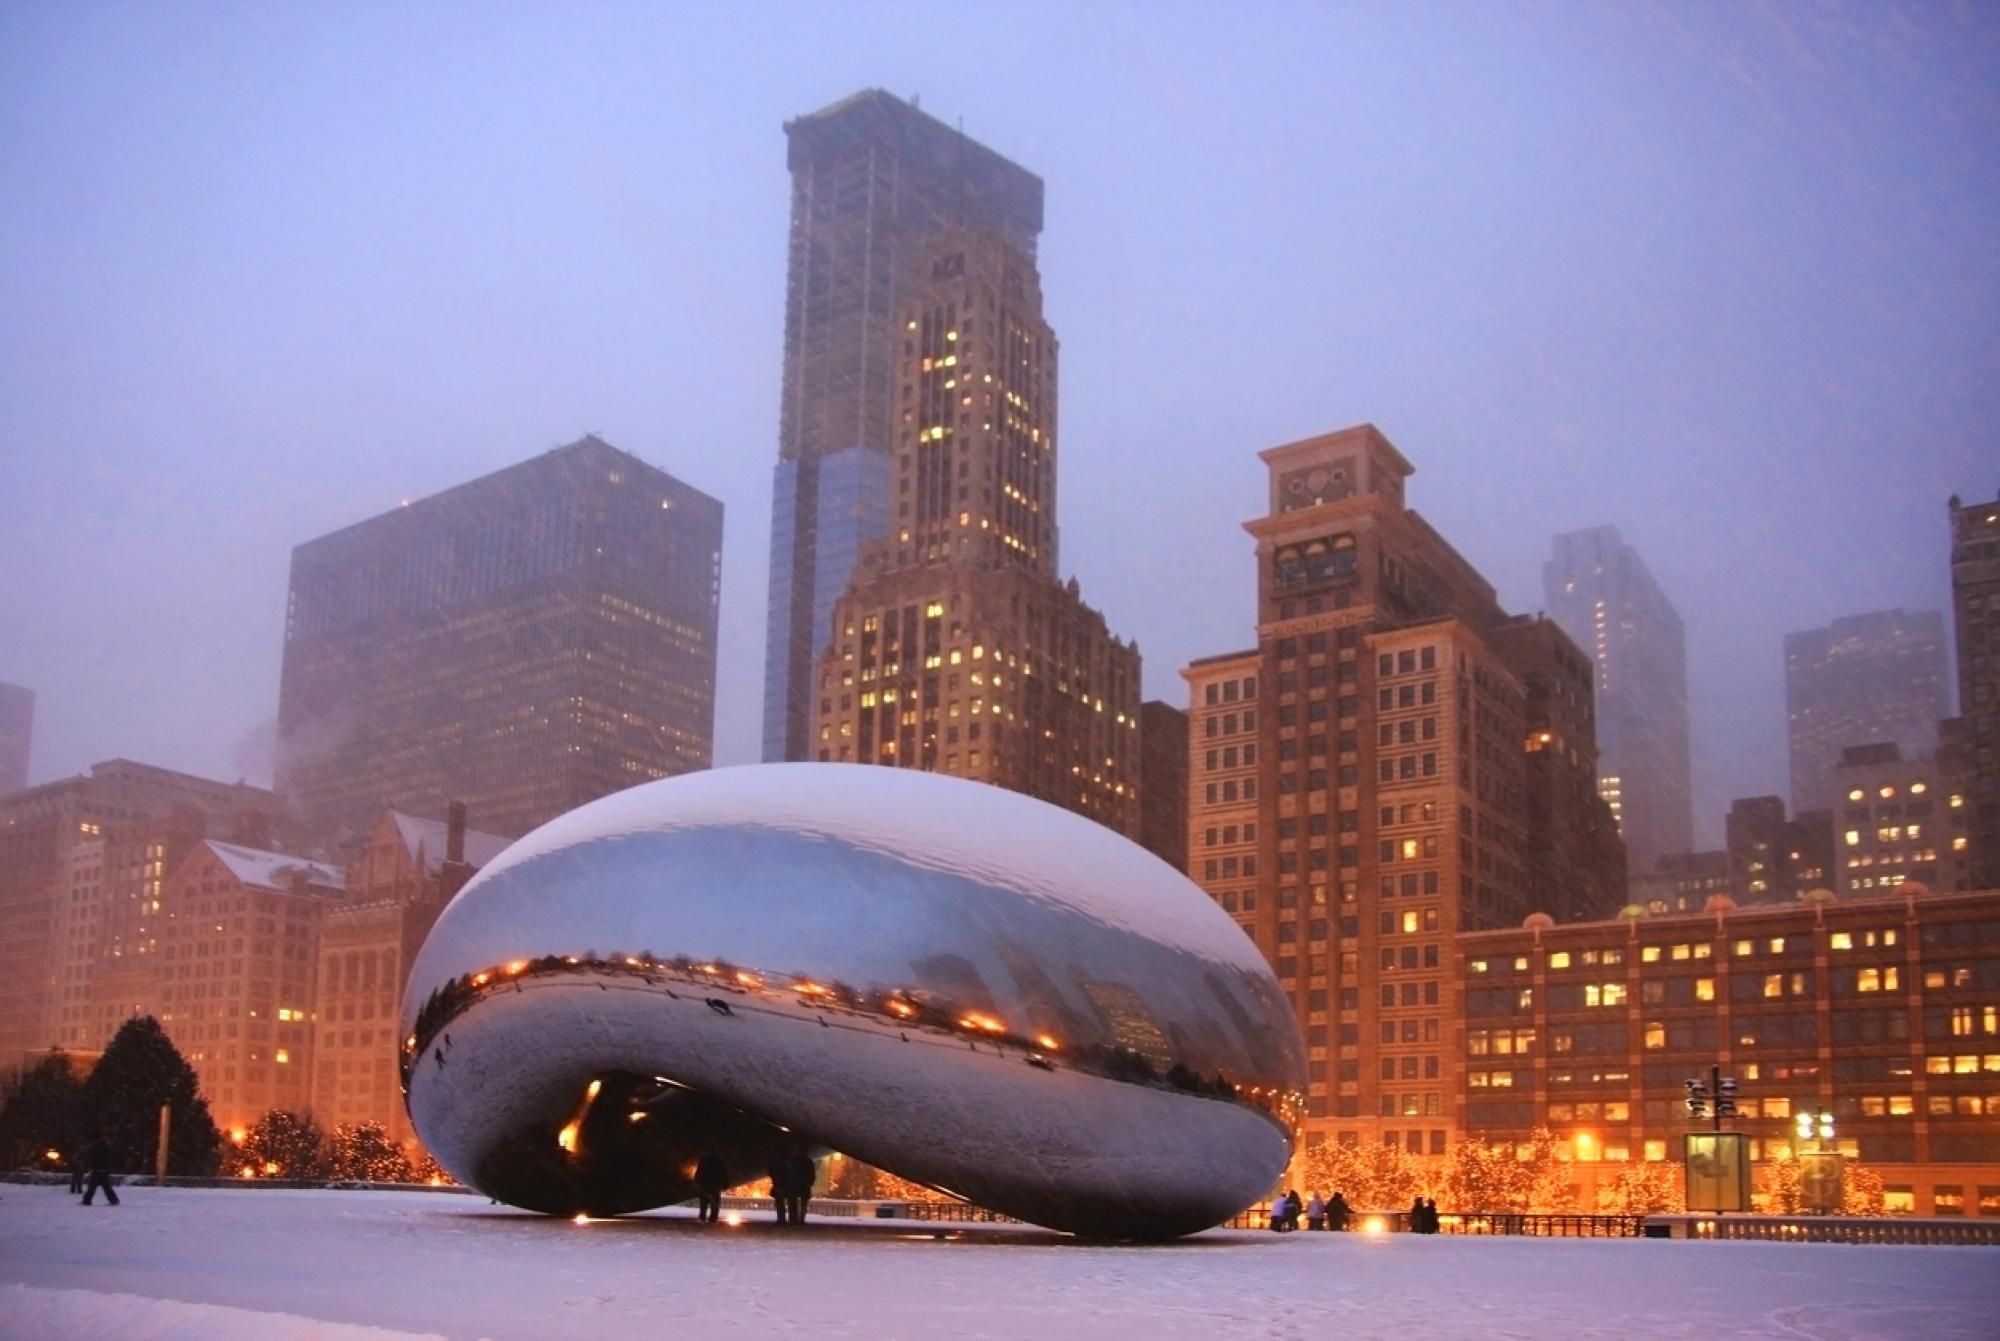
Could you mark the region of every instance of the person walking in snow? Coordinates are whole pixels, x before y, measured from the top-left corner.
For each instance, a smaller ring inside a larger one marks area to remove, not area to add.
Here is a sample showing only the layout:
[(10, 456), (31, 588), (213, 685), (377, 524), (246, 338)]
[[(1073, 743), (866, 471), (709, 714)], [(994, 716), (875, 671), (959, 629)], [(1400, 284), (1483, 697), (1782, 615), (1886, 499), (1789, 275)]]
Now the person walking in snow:
[(92, 1204), (92, 1196), (100, 1188), (104, 1191), (108, 1205), (115, 1206), (119, 1204), (119, 1199), (110, 1181), (110, 1171), (114, 1156), (110, 1146), (101, 1135), (93, 1139), (88, 1149), (89, 1175), (83, 1193), (81, 1205), (87, 1206)]

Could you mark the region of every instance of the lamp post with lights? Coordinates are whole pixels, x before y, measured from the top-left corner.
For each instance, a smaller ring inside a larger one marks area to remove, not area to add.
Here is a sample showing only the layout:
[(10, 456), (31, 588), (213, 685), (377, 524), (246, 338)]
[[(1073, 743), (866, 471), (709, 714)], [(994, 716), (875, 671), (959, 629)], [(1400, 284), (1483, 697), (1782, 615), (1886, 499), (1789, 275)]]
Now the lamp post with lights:
[[(1795, 1131), (1798, 1141), (1798, 1158), (1800, 1165), (1800, 1205), (1802, 1210), (1823, 1214), (1837, 1213), (1844, 1206), (1844, 1159), (1833, 1145), (1835, 1133), (1834, 1115), (1827, 1109), (1800, 1110), (1795, 1117)], [(1810, 1140), (1816, 1148), (1808, 1151), (1805, 1147)]]
[(1749, 1186), (1747, 1138), (1740, 1132), (1723, 1130), (1723, 1118), (1736, 1116), (1738, 1083), (1735, 1078), (1723, 1076), (1719, 1065), (1714, 1065), (1706, 1079), (1695, 1077), (1685, 1082), (1687, 1112), (1692, 1121), (1712, 1120), (1712, 1130), (1688, 1132), (1684, 1139), (1685, 1156), (1686, 1202), (1689, 1211), (1719, 1212), (1752, 1210)]

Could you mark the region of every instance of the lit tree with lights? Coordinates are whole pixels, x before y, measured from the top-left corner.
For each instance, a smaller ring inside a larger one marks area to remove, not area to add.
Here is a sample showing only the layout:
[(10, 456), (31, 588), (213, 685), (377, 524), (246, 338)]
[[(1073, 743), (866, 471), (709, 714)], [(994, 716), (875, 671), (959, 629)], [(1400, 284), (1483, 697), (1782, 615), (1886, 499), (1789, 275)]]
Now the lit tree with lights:
[(411, 1181), (434, 1185), (457, 1185), (451, 1176), (427, 1149), (418, 1145), (416, 1156), (412, 1162), (411, 1171)]
[(1576, 1210), (1567, 1165), (1558, 1156), (1565, 1144), (1546, 1128), (1537, 1128), (1526, 1141), (1516, 1144), (1469, 1138), (1461, 1141), (1449, 1152), (1440, 1178), (1441, 1194), (1453, 1210), (1468, 1212), (1525, 1213), (1562, 1213)]
[(1399, 1147), (1381, 1143), (1345, 1145), (1334, 1143), (1311, 1147), (1301, 1153), (1288, 1173), (1287, 1186), (1296, 1186), (1303, 1192), (1342, 1193), (1354, 1209), (1404, 1209), (1422, 1191), (1430, 1187), (1430, 1171), (1422, 1161)]
[(272, 1109), (247, 1130), (242, 1141), (233, 1147), (227, 1171), (233, 1176), (316, 1181), (331, 1176), (326, 1138), (308, 1115)]
[(390, 1136), (382, 1123), (370, 1121), (357, 1124), (338, 1123), (328, 1138), (327, 1153), (331, 1176), (339, 1180), (407, 1183), (415, 1180), (414, 1168), (406, 1152)]
[(1767, 1213), (1788, 1215), (1797, 1213), (1802, 1205), (1803, 1175), (1801, 1162), (1788, 1149), (1780, 1157), (1767, 1159), (1756, 1167), (1752, 1202)]
[(1884, 1181), (1880, 1173), (1849, 1161), (1843, 1171), (1843, 1213), (1853, 1215), (1882, 1215), (1885, 1209)]
[(1628, 1215), (1681, 1212), (1685, 1204), (1683, 1169), (1678, 1163), (1662, 1161), (1644, 1161), (1623, 1164), (1611, 1183), (1600, 1187), (1598, 1192), (1599, 1210), (1607, 1213)]

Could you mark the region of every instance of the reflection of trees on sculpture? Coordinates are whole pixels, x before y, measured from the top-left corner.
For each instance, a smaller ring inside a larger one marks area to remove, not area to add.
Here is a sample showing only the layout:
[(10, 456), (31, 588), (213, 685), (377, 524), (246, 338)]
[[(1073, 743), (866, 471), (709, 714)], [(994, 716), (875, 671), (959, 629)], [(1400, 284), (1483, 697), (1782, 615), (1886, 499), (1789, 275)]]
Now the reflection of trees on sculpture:
[(748, 969), (722, 959), (700, 961), (681, 953), (660, 960), (650, 953), (605, 956), (590, 950), (580, 955), (545, 955), (456, 976), (433, 990), (419, 1009), (401, 1056), (405, 1091), (411, 1070), (434, 1052), (448, 1025), (486, 995), (517, 990), (536, 979), (577, 975), (616, 979), (658, 990), (676, 999), (675, 985), (709, 996), (719, 992), (774, 1007), (786, 1005), (867, 1018), (907, 1034), (912, 1030), (1020, 1054), (1029, 1064), (1044, 1070), (1066, 1069), (1117, 1081), (1164, 1088), (1251, 1106), (1284, 1116), (1293, 1096), (1244, 1088), (1221, 1073), (1206, 1078), (1179, 1060), (1162, 1072), (1142, 1053), (1121, 1045), (1068, 1045), (1046, 1034), (1024, 1035), (983, 1011), (963, 1008), (950, 998), (917, 989), (873, 988), (863, 991), (835, 979), (824, 983), (794, 973)]

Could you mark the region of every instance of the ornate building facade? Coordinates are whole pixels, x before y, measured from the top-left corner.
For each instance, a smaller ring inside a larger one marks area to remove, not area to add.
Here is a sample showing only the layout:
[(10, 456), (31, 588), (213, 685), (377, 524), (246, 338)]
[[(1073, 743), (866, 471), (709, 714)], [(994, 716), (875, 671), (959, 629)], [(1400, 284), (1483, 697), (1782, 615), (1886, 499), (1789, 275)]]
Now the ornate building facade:
[(939, 771), (989, 782), (1076, 810), (1131, 836), (1139, 827), (1139, 657), (1136, 647), (1112, 636), (1102, 615), (1082, 602), (1077, 582), (1056, 580), (1056, 339), (1044, 318), (1033, 258), (998, 231), (960, 228), (940, 235), (926, 250), (925, 281), (901, 312), (889, 534), (868, 547), (848, 589), (834, 605), (832, 633), (816, 669), (813, 757)]
[(1623, 901), (1624, 864), (1611, 813), (1595, 793), (1596, 752), (1588, 659), (1548, 621), (1510, 620), (1489, 584), (1403, 500), (1411, 465), (1374, 426), (1365, 425), (1266, 450), (1270, 511), (1246, 525), (1258, 543), (1257, 647), (1195, 662), (1183, 672), (1191, 691), (1189, 862), (1192, 874), (1269, 957), (1306, 1033), (1309, 1073), (1307, 1142), (1392, 1140), (1424, 1153), (1441, 1153), (1460, 1128), (1454, 1074), (1459, 1016), (1451, 937), (1462, 930), (1515, 924), (1544, 899), (1572, 913), (1615, 910)]

